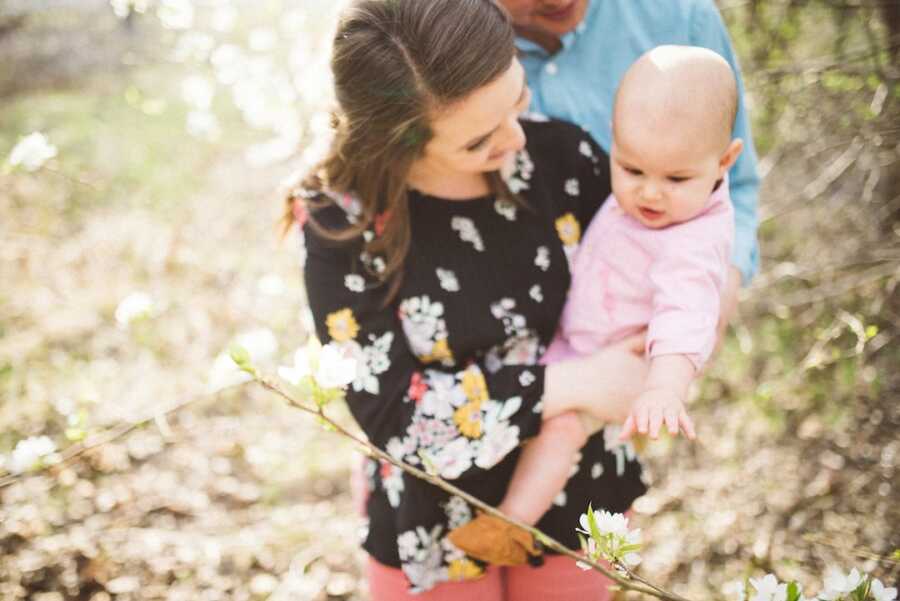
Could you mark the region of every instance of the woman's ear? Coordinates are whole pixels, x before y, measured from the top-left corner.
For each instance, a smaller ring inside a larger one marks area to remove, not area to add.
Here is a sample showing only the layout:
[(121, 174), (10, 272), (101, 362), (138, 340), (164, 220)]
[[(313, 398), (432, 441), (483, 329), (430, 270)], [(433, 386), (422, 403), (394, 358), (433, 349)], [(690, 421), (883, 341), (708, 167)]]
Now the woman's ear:
[(720, 158), (719, 165), (719, 177), (724, 176), (725, 172), (733, 166), (743, 149), (744, 144), (742, 139), (738, 138), (734, 138)]

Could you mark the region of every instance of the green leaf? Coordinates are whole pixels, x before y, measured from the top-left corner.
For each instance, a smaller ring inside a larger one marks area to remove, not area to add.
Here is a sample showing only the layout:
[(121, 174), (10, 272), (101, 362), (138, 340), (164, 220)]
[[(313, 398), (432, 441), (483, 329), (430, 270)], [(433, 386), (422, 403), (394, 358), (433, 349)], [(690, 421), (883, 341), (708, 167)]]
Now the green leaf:
[(589, 530), (592, 538), (593, 538), (599, 543), (603, 537), (599, 530), (597, 526), (595, 517), (594, 512), (590, 504), (587, 513), (588, 522), (589, 526)]
[(577, 535), (579, 539), (580, 544), (580, 548), (586, 553), (587, 553), (589, 548), (587, 539), (584, 536), (584, 535), (579, 532)]
[(786, 601), (798, 601), (800, 594), (800, 588), (797, 583), (797, 582), (793, 581), (788, 584), (787, 589), (787, 596)]
[(83, 440), (86, 438), (87, 432), (83, 428), (75, 427), (65, 429), (65, 436), (69, 441), (74, 442), (78, 442)]
[(896, 560), (900, 560), (900, 549), (895, 549), (892, 554), (891, 557)]
[(870, 340), (878, 334), (878, 327), (875, 325), (870, 325), (866, 327), (865, 332), (866, 340)]
[(253, 376), (254, 378), (257, 377), (257, 370), (252, 364), (252, 359), (248, 351), (240, 345), (236, 344), (232, 344), (229, 348), (229, 354), (232, 360), (241, 370), (246, 372)]

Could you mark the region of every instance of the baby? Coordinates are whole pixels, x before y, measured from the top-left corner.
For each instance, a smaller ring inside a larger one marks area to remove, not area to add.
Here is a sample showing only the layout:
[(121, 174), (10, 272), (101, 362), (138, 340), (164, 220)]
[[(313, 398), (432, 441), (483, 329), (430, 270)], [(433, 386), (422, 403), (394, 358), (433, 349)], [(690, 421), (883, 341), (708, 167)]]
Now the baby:
[[(572, 283), (558, 333), (544, 357), (544, 364), (590, 353), (646, 329), (646, 352), (651, 364), (647, 380), (621, 430), (619, 442), (638, 432), (656, 438), (663, 424), (674, 435), (681, 429), (690, 440), (696, 435), (684, 405), (689, 385), (715, 348), (721, 295), (729, 267), (734, 230), (733, 213), (728, 193), (727, 172), (742, 151), (743, 141), (731, 138), (738, 94), (735, 77), (727, 61), (708, 49), (681, 46), (660, 46), (644, 54), (624, 75), (615, 97), (612, 128), (611, 168), (613, 193), (594, 217), (572, 262)], [(536, 523), (563, 489), (590, 431), (597, 428), (588, 417), (579, 422), (570, 414), (546, 420), (539, 435), (526, 445), (500, 510), (530, 525)], [(451, 533), (451, 540), (469, 554), (489, 562), (509, 565), (498, 545), (484, 544), (500, 531), (521, 539), (522, 531), (515, 532), (490, 516), (482, 515)]]

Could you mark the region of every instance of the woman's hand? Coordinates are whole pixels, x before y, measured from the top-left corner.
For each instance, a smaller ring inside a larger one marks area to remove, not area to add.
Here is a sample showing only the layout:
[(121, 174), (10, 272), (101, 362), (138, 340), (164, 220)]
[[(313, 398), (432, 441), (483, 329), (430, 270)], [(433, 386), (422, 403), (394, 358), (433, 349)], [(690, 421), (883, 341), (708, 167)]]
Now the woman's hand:
[(558, 362), (547, 366), (545, 374), (545, 385), (543, 415), (545, 420), (568, 411), (584, 412), (603, 422), (622, 424), (629, 413), (633, 402), (644, 389), (649, 364), (644, 358), (645, 337), (642, 333), (605, 348), (591, 355)]

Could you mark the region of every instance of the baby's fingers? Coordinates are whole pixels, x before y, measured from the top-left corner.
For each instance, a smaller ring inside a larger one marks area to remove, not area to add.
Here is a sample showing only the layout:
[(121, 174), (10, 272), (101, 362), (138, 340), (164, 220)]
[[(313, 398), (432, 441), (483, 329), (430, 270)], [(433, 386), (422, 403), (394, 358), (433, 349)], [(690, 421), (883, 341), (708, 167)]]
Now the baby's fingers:
[(659, 407), (653, 407), (650, 411), (649, 425), (650, 435), (653, 440), (657, 439), (663, 422), (663, 410)]
[(647, 406), (642, 406), (637, 409), (636, 420), (636, 425), (639, 433), (644, 434), (648, 434), (649, 416), (649, 412)]
[(636, 433), (635, 421), (633, 415), (634, 414), (629, 414), (622, 427), (622, 429), (618, 437), (620, 441), (624, 441), (628, 439)]
[(679, 415), (678, 421), (686, 435), (690, 440), (694, 440), (696, 437), (694, 426), (691, 419), (688, 415), (684, 409), (682, 409)]
[(665, 423), (669, 434), (673, 436), (677, 436), (679, 429), (679, 419), (678, 410), (673, 408), (665, 410)]

